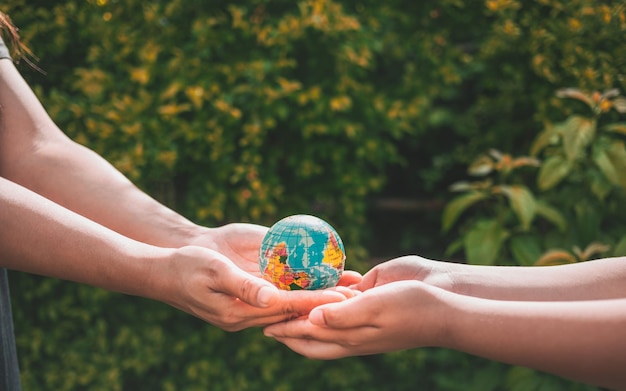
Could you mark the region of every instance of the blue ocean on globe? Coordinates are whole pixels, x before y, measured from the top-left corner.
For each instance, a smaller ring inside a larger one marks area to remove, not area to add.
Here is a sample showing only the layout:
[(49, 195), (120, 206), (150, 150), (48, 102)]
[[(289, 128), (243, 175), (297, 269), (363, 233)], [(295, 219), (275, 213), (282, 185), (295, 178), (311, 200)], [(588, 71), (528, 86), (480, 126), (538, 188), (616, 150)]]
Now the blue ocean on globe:
[(263, 239), (259, 255), (259, 267), (265, 278), (281, 289), (289, 290), (306, 289), (320, 289), (335, 286), (342, 275), (345, 263), (345, 249), (340, 237), (332, 226), (320, 218), (309, 215), (293, 215), (280, 220), (271, 227)]

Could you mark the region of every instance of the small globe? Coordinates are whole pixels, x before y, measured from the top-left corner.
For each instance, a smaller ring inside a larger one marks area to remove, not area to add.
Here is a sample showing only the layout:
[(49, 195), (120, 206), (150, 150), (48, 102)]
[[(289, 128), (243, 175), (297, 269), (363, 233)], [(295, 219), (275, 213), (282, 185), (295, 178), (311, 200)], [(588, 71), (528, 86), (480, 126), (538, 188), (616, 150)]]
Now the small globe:
[(262, 242), (259, 255), (260, 270), (264, 278), (279, 288), (286, 290), (311, 290), (328, 288), (337, 284), (344, 270), (345, 258), (345, 252), (343, 244), (336, 230), (322, 219), (309, 215), (293, 215), (280, 220), (269, 229)]

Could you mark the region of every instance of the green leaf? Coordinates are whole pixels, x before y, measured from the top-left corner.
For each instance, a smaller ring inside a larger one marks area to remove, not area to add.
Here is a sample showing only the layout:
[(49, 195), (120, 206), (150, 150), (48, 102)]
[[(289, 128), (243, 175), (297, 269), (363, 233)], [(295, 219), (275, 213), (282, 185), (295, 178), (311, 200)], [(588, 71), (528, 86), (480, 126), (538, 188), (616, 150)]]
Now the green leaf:
[(606, 151), (608, 158), (613, 166), (616, 174), (619, 185), (624, 189), (626, 189), (626, 150), (624, 147), (624, 143), (620, 141), (613, 141)]
[(464, 246), (467, 259), (470, 264), (491, 265), (495, 264), (503, 243), (509, 237), (509, 233), (496, 219), (490, 220), (482, 220), (477, 222), (466, 235), (464, 239)]
[(564, 152), (569, 162), (573, 162), (579, 157), (585, 155), (585, 149), (592, 141), (596, 132), (596, 125), (595, 121), (579, 116), (571, 116), (558, 128), (562, 135)]
[(506, 195), (509, 200), (511, 207), (517, 216), (521, 223), (523, 231), (529, 229), (536, 212), (536, 205), (535, 198), (531, 192), (524, 186), (518, 185), (512, 185), (510, 186), (500, 186), (499, 189)]
[(449, 257), (455, 254), (460, 251), (463, 247), (463, 238), (459, 238), (451, 243), (446, 249), (444, 253), (445, 257)]
[(487, 198), (487, 194), (483, 192), (470, 192), (457, 197), (447, 204), (443, 212), (442, 223), (442, 229), (445, 233), (452, 227), (460, 215), (469, 207), (477, 202)]
[(626, 236), (625, 236), (620, 239), (620, 240), (615, 246), (613, 250), (613, 256), (626, 256)]
[(549, 145), (554, 144), (558, 141), (558, 135), (557, 128), (551, 124), (547, 124), (545, 128), (534, 140), (530, 150), (530, 156), (536, 156), (545, 148)]
[(540, 169), (538, 179), (538, 187), (542, 190), (547, 190), (555, 186), (569, 174), (571, 167), (569, 162), (561, 156), (555, 155), (545, 160)]
[(538, 260), (541, 255), (541, 247), (538, 238), (533, 235), (519, 235), (511, 238), (509, 244), (512, 253), (519, 265), (526, 266), (531, 266)]
[(606, 179), (611, 183), (615, 185), (619, 185), (619, 177), (617, 173), (613, 164), (609, 158), (607, 150), (607, 146), (597, 143), (599, 144), (595, 144), (592, 153), (592, 159), (596, 165), (600, 170)]
[(544, 218), (555, 225), (563, 233), (566, 229), (567, 224), (565, 219), (559, 210), (542, 201), (536, 201), (536, 214)]

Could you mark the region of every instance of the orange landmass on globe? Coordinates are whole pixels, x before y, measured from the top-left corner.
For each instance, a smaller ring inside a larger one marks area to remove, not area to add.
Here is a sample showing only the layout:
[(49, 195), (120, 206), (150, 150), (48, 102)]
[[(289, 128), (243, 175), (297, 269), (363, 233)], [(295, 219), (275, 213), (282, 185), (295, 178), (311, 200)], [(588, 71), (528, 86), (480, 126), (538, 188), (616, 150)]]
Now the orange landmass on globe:
[(295, 290), (306, 289), (311, 283), (308, 274), (304, 272), (293, 272), (287, 263), (288, 256), (285, 242), (278, 243), (273, 249), (264, 272), (264, 278), (272, 283), (281, 289), (288, 290)]

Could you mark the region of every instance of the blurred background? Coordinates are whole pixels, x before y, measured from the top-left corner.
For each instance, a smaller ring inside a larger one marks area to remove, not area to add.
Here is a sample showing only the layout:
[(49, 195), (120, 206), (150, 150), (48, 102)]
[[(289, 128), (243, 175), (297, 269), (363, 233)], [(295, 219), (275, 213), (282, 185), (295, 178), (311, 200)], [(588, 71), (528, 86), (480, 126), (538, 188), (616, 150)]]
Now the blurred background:
[[(4, 0), (0, 10), (10, 15), (34, 56), (35, 69), (23, 60), (17, 65), (59, 126), (73, 139), (97, 151), (149, 194), (196, 222), (211, 226), (240, 221), (269, 225), (290, 214), (305, 213), (320, 216), (336, 228), (348, 250), (347, 268), (364, 272), (379, 262), (409, 253), (454, 262), (532, 266), (584, 261), (602, 256), (626, 255), (626, 228), (623, 204), (626, 185), (626, 44), (626, 4), (622, 1), (562, 0), (499, 0), (379, 1), (321, 0), (290, 1), (108, 0)], [(510, 366), (443, 349), (424, 349), (324, 362), (304, 359), (254, 329), (229, 334), (160, 303), (47, 278), (12, 272), (10, 280), (24, 390), (538, 390), (595, 390), (590, 387), (524, 368)]]

